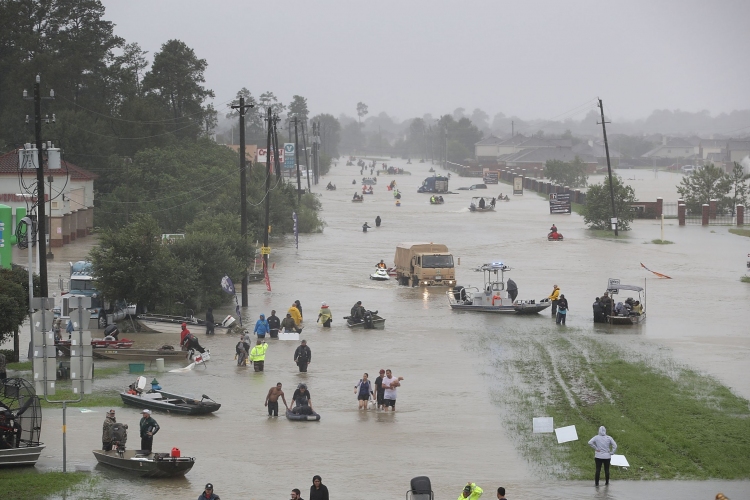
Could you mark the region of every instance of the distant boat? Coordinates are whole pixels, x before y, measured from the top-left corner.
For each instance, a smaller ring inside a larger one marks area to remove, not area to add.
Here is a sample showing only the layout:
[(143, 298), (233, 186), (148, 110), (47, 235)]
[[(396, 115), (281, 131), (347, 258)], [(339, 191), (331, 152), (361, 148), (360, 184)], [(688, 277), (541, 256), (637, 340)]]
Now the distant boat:
[(92, 450), (96, 459), (99, 463), (130, 472), (142, 477), (160, 478), (167, 477), (183, 476), (191, 470), (195, 462), (195, 457), (172, 457), (167, 453), (152, 453), (140, 450), (126, 450), (121, 454), (117, 451)]
[[(206, 325), (205, 320), (199, 319), (191, 315), (190, 317), (184, 316), (161, 315), (157, 314), (146, 313), (140, 314), (136, 317), (137, 322), (143, 327), (154, 332), (165, 333), (173, 333), (177, 334), (181, 332), (181, 327), (182, 323), (186, 323), (189, 329), (192, 327), (197, 327), (205, 329)], [(215, 333), (228, 333), (236, 320), (233, 316), (229, 315), (219, 324), (215, 324)]]
[(178, 395), (158, 390), (136, 394), (130, 394), (126, 392), (120, 393), (122, 401), (127, 405), (143, 408), (171, 413), (187, 415), (200, 415), (212, 413), (219, 409), (222, 406), (204, 394), (201, 400), (192, 399), (186, 396)]
[(151, 361), (162, 358), (166, 361), (172, 360), (179, 361), (188, 358), (189, 351), (185, 351), (172, 349), (113, 349), (105, 348), (103, 349), (97, 349), (93, 350), (93, 357), (101, 359), (106, 359), (132, 361)]

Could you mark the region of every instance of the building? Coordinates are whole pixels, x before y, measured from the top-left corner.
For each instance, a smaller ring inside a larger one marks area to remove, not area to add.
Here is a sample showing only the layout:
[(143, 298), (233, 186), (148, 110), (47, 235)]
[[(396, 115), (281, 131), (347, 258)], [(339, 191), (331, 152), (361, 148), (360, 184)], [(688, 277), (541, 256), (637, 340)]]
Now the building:
[(731, 139), (726, 142), (726, 158), (728, 165), (733, 165), (734, 162), (741, 163), (746, 157), (750, 156), (750, 139), (737, 140)]
[[(48, 218), (49, 244), (50, 248), (61, 247), (79, 238), (87, 236), (93, 231), (94, 201), (94, 180), (99, 176), (62, 159), (60, 169), (49, 170), (45, 164), (44, 176), (45, 180), (45, 211)], [(17, 224), (15, 213), (17, 208), (27, 208), (34, 200), (24, 187), (36, 183), (36, 171), (32, 169), (24, 170), (22, 178), (19, 174), (19, 158), (17, 149), (0, 156), (0, 203), (11, 207), (14, 214), (13, 225)]]
[[(572, 151), (581, 157), (592, 157), (597, 159), (599, 165), (606, 166), (607, 164), (607, 153), (603, 142), (597, 141), (593, 139), (589, 139), (588, 141), (582, 142), (572, 146)], [(616, 167), (620, 165), (621, 153), (617, 150), (609, 146), (609, 152), (610, 162), (612, 166)]]
[(643, 155), (642, 158), (663, 158), (684, 159), (699, 154), (700, 146), (695, 146), (690, 142), (681, 138), (670, 138), (666, 136), (662, 136), (662, 143)]
[(491, 135), (475, 143), (475, 158), (480, 162), (485, 161), (496, 162), (498, 155), (498, 146), (504, 142), (504, 140), (493, 135)]
[(525, 169), (529, 171), (543, 171), (547, 161), (555, 161), (570, 162), (574, 161), (576, 157), (580, 158), (586, 165), (586, 169), (587, 173), (595, 173), (598, 165), (598, 161), (595, 157), (584, 154), (576, 154), (571, 148), (559, 147), (544, 147), (540, 148), (523, 150), (516, 153), (502, 156), (498, 158), (498, 162), (501, 167), (508, 167), (520, 169)]

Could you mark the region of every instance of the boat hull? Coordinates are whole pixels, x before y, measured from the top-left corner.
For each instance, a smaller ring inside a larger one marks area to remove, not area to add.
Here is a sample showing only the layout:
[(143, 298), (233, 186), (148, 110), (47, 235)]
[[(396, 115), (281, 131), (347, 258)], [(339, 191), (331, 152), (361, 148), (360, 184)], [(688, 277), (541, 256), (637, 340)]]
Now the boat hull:
[[(377, 329), (381, 330), (384, 329), (385, 319), (377, 315), (373, 315), (373, 329)], [(347, 327), (355, 329), (366, 329), (364, 322), (356, 323), (351, 323), (347, 319)]]
[(551, 304), (547, 303), (536, 303), (536, 304), (500, 305), (496, 306), (488, 305), (452, 304), (450, 304), (451, 308), (455, 310), (493, 313), (512, 314), (536, 314), (551, 306)]
[(182, 400), (182, 403), (173, 403), (160, 399), (150, 399), (146, 397), (125, 393), (119, 393), (124, 404), (137, 407), (177, 414), (188, 415), (202, 415), (212, 413), (218, 410), (222, 405), (213, 401), (207, 402), (201, 402), (184, 396), (167, 393), (159, 391), (167, 400)]
[(114, 451), (93, 450), (95, 457), (99, 463), (133, 473), (141, 477), (148, 477), (157, 478), (183, 476), (191, 470), (196, 460), (191, 457), (165, 458), (162, 460), (155, 460), (153, 454), (146, 456), (137, 456), (137, 451), (131, 450), (125, 451), (122, 458)]
[(181, 361), (188, 358), (190, 351), (170, 350), (125, 349), (105, 349), (93, 349), (93, 357), (101, 359), (123, 360), (144, 361), (152, 361), (161, 358), (167, 360)]
[(607, 322), (613, 325), (623, 325), (628, 326), (637, 325), (645, 322), (646, 317), (645, 312), (644, 314), (631, 316), (607, 316)]
[[(181, 326), (184, 321), (187, 325), (188, 329), (199, 330), (202, 334), (206, 327), (205, 322), (197, 323), (193, 321), (186, 321), (183, 319), (173, 319), (153, 317), (143, 316), (138, 316), (136, 320), (144, 330), (159, 333), (167, 333), (180, 334), (182, 329)], [(230, 329), (221, 325), (215, 325), (214, 329), (215, 333), (229, 333)]]
[(39, 445), (35, 446), (16, 448), (6, 449), (0, 450), (0, 467), (27, 466), (34, 466), (38, 460), (41, 453), (45, 447), (45, 445), (40, 443)]

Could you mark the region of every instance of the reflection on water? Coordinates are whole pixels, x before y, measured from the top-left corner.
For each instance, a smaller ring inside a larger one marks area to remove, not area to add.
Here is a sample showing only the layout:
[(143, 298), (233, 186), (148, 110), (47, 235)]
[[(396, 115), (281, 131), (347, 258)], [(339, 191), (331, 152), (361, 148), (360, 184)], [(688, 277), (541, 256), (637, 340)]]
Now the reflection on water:
[[(403, 161), (388, 162), (406, 168), (414, 175), (380, 176), (374, 194), (360, 204), (350, 203), (352, 190), (324, 191), (328, 180), (342, 187), (361, 177), (358, 168), (339, 165), (314, 191), (320, 193), (327, 226), (324, 233), (300, 236), (299, 250), (280, 241), (272, 241), (272, 292), (266, 292), (262, 283), (251, 284), (251, 306), (242, 312), (248, 325), (273, 308), (281, 316), (295, 299), (301, 300), (307, 324), (302, 337), (307, 339), (314, 355), (308, 373), (300, 374), (292, 361), (296, 343), (272, 341), (263, 373), (237, 367), (233, 358), (236, 338), (195, 332), (213, 355), (207, 368), (179, 374), (157, 374), (164, 389), (195, 395), (207, 394), (224, 405), (215, 416), (191, 417), (155, 414), (162, 428), (154, 441), (158, 450), (181, 449), (183, 454), (197, 457), (196, 465), (185, 479), (137, 481), (119, 472), (96, 467), (107, 491), (174, 499), (196, 497), (208, 481), (223, 498), (283, 497), (296, 486), (305, 496), (313, 475), (320, 474), (334, 496), (367, 499), (402, 498), (412, 476), (430, 475), (437, 498), (456, 498), (467, 480), (477, 481), (491, 499), (497, 486), (507, 487), (509, 498), (712, 498), (718, 490), (741, 499), (750, 488), (747, 482), (617, 482), (595, 491), (593, 483), (557, 481), (525, 462), (502, 426), (506, 409), (489, 395), (498, 390), (491, 364), (503, 361), (502, 344), (489, 352), (477, 352), (472, 339), (484, 332), (539, 332), (553, 327), (548, 313), (533, 317), (502, 317), (449, 310), (443, 289), (399, 287), (394, 281), (375, 283), (368, 278), (380, 258), (391, 264), (397, 242), (414, 241), (444, 242), (461, 262), (456, 274), (460, 285), (481, 285), (482, 276), (471, 269), (487, 261), (502, 260), (510, 266), (521, 298), (542, 299), (558, 284), (570, 302), (569, 335), (601, 337), (625, 349), (645, 350), (670, 347), (666, 355), (716, 376), (740, 394), (750, 398), (750, 380), (744, 375), (750, 367), (750, 337), (745, 323), (750, 287), (740, 282), (750, 241), (727, 233), (726, 228), (676, 227), (676, 221), (667, 223), (664, 236), (675, 245), (652, 245), (647, 242), (660, 237), (658, 221), (637, 221), (622, 245), (590, 236), (579, 215), (549, 215), (546, 200), (533, 193), (512, 197), (494, 213), (477, 214), (466, 211), (472, 192), (455, 190), (477, 180), (454, 177), (444, 205), (429, 205), (429, 195), (415, 193), (431, 164), (404, 165)], [(620, 278), (623, 283), (647, 284), (648, 322), (636, 329), (626, 330), (592, 324), (590, 303), (603, 292), (608, 278)], [(366, 370), (372, 380), (382, 367), (404, 377), (395, 414), (358, 410), (353, 386)], [(290, 422), (283, 418), (269, 418), (263, 404), (268, 388), (281, 381), (288, 401), (297, 383), (307, 382), (321, 422)], [(91, 449), (100, 446), (100, 428), (105, 408), (93, 413), (68, 410), (68, 457), (71, 463), (94, 464)], [(634, 184), (638, 198), (673, 200), (680, 175), (636, 171)], [(43, 437), (48, 445), (39, 467), (61, 467), (60, 410), (46, 410)], [(356, 300), (388, 319), (384, 331), (349, 331), (343, 318)], [(58, 250), (49, 275), (67, 274), (67, 262), (85, 257), (93, 237)], [(177, 337), (164, 334), (129, 334), (141, 348), (178, 343)], [(324, 330), (313, 322), (321, 301), (328, 302), (334, 314), (333, 328)], [(130, 443), (137, 444), (138, 409), (118, 409), (118, 420), (131, 424)], [(553, 221), (567, 237), (563, 243), (547, 243), (546, 232)], [(97, 388), (124, 387), (132, 377), (125, 375), (97, 382)], [(399, 208), (384, 185), (394, 178), (403, 196)], [(640, 267), (640, 262), (675, 279), (655, 280)], [(382, 226), (363, 233), (360, 225), (380, 215)], [(511, 189), (502, 183), (486, 190), (490, 197)], [(214, 315), (234, 313), (230, 304)]]

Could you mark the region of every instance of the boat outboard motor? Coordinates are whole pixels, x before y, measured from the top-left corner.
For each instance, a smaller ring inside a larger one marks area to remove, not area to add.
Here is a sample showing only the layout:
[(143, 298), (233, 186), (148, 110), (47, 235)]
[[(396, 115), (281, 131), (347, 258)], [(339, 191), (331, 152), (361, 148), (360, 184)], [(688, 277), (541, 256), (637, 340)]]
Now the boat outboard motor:
[(365, 329), (372, 329), (374, 328), (373, 321), (373, 314), (371, 311), (367, 310), (368, 311), (365, 311), (363, 320)]
[(122, 457), (126, 448), (127, 435), (127, 431), (128, 425), (120, 423), (115, 423), (112, 428), (112, 449), (118, 453)]
[(430, 479), (426, 476), (420, 476), (411, 479), (410, 484), (411, 488), (407, 493), (407, 498), (411, 497), (412, 500), (431, 500), (434, 498), (434, 494), (431, 488), (431, 484)]

